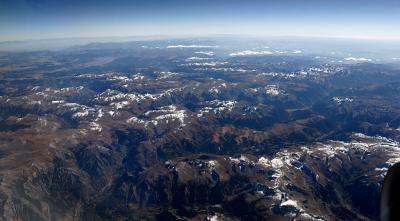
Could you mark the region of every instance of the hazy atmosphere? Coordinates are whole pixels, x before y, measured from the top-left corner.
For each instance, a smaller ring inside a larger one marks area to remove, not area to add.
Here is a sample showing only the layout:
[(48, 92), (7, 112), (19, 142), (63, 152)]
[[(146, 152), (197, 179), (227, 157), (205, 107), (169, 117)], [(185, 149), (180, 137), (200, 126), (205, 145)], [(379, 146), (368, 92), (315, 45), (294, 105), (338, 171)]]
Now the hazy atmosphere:
[(55, 1), (49, 0), (0, 0), (0, 40), (4, 41), (53, 38), (88, 37), (130, 36), (157, 35), (194, 35), (227, 34), (274, 36), (307, 36), (340, 37), (386, 39), (400, 39), (400, 32), (398, 27), (400, 23), (400, 2), (396, 0), (356, 0), (352, 1), (344, 0), (327, 1), (323, 0), (252, 0), (248, 1), (230, 0), (204, 0), (200, 1), (176, 0), (155, 0), (137, 1), (119, 0), (115, 1), (101, 0), (94, 1), (64, 0)]

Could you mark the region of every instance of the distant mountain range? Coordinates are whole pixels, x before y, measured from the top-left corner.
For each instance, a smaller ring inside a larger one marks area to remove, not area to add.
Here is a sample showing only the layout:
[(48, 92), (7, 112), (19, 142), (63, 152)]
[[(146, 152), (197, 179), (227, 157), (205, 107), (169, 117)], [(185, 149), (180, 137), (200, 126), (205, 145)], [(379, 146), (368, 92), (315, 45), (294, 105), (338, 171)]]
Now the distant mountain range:
[(400, 66), (389, 52), (383, 55), (351, 48), (341, 51), (318, 53), (317, 46), (286, 41), (237, 39), (222, 37), (202, 39), (171, 39), (106, 43), (93, 43), (56, 51), (0, 52), (0, 220), (266, 220), (375, 220), (379, 218), (379, 198), (384, 175), (390, 166), (400, 160)]

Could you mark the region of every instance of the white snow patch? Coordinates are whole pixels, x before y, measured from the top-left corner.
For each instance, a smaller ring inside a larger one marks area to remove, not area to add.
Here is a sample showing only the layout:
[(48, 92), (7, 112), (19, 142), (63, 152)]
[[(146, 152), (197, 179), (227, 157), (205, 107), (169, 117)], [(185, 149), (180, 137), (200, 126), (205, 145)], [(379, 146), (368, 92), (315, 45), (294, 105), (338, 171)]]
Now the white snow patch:
[(102, 130), (102, 129), (101, 125), (95, 122), (91, 122), (90, 125), (90, 130), (95, 131), (101, 132)]
[(115, 107), (117, 110), (122, 109), (130, 104), (129, 101), (122, 101), (120, 102), (114, 102), (110, 104), (110, 105)]
[(135, 123), (142, 124), (146, 124), (146, 121), (138, 118), (136, 117), (132, 117), (126, 120), (127, 123)]
[(258, 164), (265, 167), (269, 167), (270, 166), (270, 162), (269, 159), (265, 158), (266, 157), (261, 157), (260, 159), (259, 157)]
[(78, 112), (74, 114), (73, 115), (74, 118), (80, 118), (85, 117), (89, 115), (89, 111), (87, 110), (82, 110), (84, 111)]
[[(176, 106), (174, 105), (168, 105), (170, 106), (161, 107), (160, 109), (148, 111), (143, 115), (154, 118), (151, 122), (155, 125), (157, 125), (159, 120), (161, 120), (167, 123), (167, 124), (172, 121), (176, 121), (176, 120), (180, 122), (180, 126), (182, 127), (186, 126), (186, 124), (185, 120), (187, 117), (186, 110), (178, 110)], [(153, 116), (156, 115), (155, 117)]]
[(277, 85), (267, 85), (265, 88), (267, 94), (274, 96), (276, 96), (280, 94), (280, 91)]
[(284, 165), (282, 160), (278, 158), (275, 158), (271, 160), (271, 165), (273, 168), (278, 169), (282, 168), (283, 166)]
[(214, 216), (207, 216), (207, 220), (210, 221), (219, 221), (218, 216), (216, 215), (212, 215)]
[(333, 97), (332, 100), (338, 104), (346, 103), (350, 103), (354, 101), (352, 98), (346, 98), (348, 97), (343, 98), (337, 97)]
[(236, 101), (226, 101), (214, 100), (206, 103), (211, 106), (213, 107), (205, 107), (199, 110), (199, 112), (197, 115), (197, 117), (202, 117), (205, 115), (203, 114), (209, 113), (220, 114), (226, 112), (231, 112), (237, 103)]
[(298, 203), (296, 201), (288, 199), (288, 200), (285, 201), (280, 204), (280, 206), (292, 206), (298, 208)]
[(144, 80), (145, 78), (145, 76), (140, 73), (138, 73), (132, 76), (133, 81), (134, 80)]
[(50, 103), (54, 104), (58, 104), (65, 103), (65, 101), (63, 100), (55, 100)]

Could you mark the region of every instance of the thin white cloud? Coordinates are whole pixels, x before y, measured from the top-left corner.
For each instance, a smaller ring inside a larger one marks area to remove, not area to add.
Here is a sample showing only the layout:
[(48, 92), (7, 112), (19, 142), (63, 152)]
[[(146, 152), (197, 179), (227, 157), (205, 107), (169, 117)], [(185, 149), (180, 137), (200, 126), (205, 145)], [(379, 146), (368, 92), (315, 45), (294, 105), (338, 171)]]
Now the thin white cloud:
[(349, 58), (345, 58), (343, 59), (347, 61), (362, 62), (371, 62), (372, 60), (372, 59), (360, 57), (361, 58), (353, 57), (347, 57)]
[(213, 58), (205, 57), (190, 57), (185, 60), (190, 61), (194, 61), (209, 60)]
[(169, 49), (174, 48), (216, 48), (219, 46), (215, 46), (201, 45), (172, 45), (165, 47)]
[(215, 54), (213, 51), (197, 51), (199, 52), (195, 52), (195, 54), (201, 54), (205, 55), (212, 56)]
[(261, 55), (271, 55), (274, 53), (270, 51), (257, 51), (247, 50), (245, 51), (238, 52), (232, 53), (229, 54), (229, 55), (234, 57), (235, 56), (244, 56)]

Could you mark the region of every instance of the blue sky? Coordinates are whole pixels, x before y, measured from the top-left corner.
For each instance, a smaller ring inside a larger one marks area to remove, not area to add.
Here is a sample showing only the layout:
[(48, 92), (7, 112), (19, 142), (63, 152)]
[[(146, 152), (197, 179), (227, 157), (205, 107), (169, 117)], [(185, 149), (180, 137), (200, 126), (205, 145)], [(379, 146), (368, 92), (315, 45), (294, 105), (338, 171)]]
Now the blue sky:
[(98, 0), (94, 1), (70, 0), (0, 0), (0, 41), (55, 38), (154, 35), (186, 35), (239, 34), (269, 36), (307, 36), (346, 37), (384, 39), (400, 39), (400, 0), (394, 0), (200, 0), (145, 0), (141, 1), (133, 0)]

